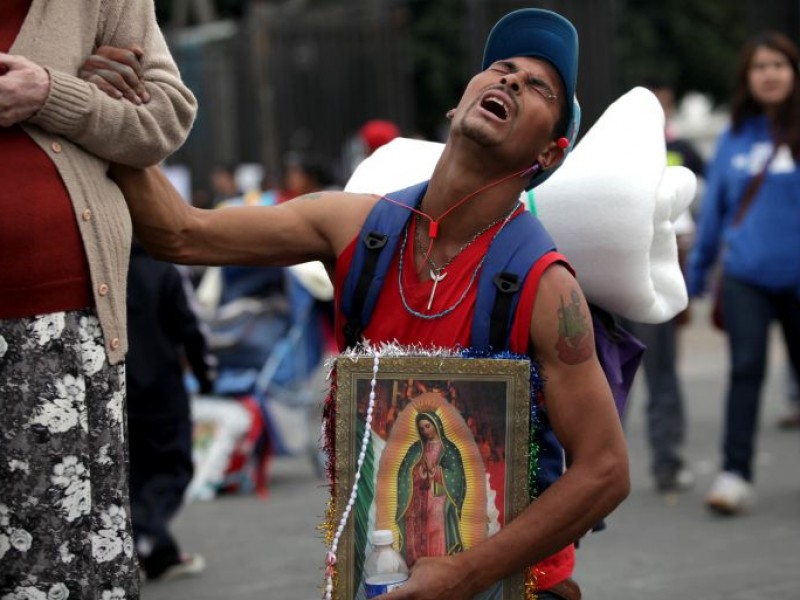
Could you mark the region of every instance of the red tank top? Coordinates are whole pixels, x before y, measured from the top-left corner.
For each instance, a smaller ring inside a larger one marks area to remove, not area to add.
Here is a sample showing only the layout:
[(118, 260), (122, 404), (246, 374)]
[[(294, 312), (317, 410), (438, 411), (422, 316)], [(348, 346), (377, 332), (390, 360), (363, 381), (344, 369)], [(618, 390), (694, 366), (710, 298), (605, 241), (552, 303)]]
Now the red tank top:
[[(427, 307), (433, 285), (427, 267), (419, 276), (414, 270), (414, 259), (415, 219), (411, 218), (405, 241), (401, 238), (396, 255), (387, 271), (384, 285), (369, 323), (363, 337), (374, 344), (395, 341), (402, 345), (414, 344), (432, 347), (469, 347), (472, 322), (476, 303), (480, 264), (502, 223), (487, 231), (470, 245), (447, 266), (445, 279), (438, 283), (430, 312)], [(540, 279), (545, 270), (555, 262), (568, 263), (562, 255), (552, 252), (539, 259), (525, 281), (512, 325), (510, 351), (526, 355), (529, 349), (531, 317)], [(537, 587), (543, 591), (571, 576), (574, 568), (574, 546), (570, 545), (536, 565)], [(346, 319), (341, 312), (341, 293), (355, 250), (358, 236), (347, 247), (338, 258), (335, 272), (336, 332), (338, 347), (342, 350), (345, 346), (343, 331)], [(437, 319), (427, 319), (417, 316), (414, 312), (425, 315), (449, 311)], [(520, 208), (515, 217), (524, 209)]]
[[(16, 318), (83, 308), (92, 305), (89, 271), (71, 200), (56, 167), (47, 155), (20, 126), (0, 128), (0, 203), (3, 213), (0, 223), (0, 318)], [(7, 53), (16, 38), (29, 9), (31, 0), (1, 0), (0, 5), (0, 50)]]

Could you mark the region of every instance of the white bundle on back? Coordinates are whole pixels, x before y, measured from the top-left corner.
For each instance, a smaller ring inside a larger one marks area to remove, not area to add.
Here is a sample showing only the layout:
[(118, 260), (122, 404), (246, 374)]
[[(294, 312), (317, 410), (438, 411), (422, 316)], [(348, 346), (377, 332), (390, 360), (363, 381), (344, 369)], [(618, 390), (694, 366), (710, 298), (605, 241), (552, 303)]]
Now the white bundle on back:
[[(653, 323), (666, 321), (685, 308), (688, 298), (678, 259), (674, 222), (694, 198), (696, 186), (695, 174), (683, 167), (667, 167), (663, 112), (655, 96), (645, 88), (635, 88), (611, 104), (571, 153), (557, 172), (534, 190), (536, 213), (562, 252), (575, 267), (579, 281), (588, 299), (602, 308), (633, 320)], [(443, 144), (398, 138), (381, 148), (359, 165), (344, 189), (350, 192), (383, 194), (415, 184), (430, 177), (443, 149)]]

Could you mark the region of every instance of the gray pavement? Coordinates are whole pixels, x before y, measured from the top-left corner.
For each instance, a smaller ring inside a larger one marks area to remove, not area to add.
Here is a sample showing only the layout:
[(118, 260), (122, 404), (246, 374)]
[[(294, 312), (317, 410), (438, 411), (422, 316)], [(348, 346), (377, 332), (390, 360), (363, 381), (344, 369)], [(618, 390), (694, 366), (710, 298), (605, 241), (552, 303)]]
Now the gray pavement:
[[(773, 336), (773, 355), (762, 413), (757, 462), (757, 504), (751, 515), (735, 518), (718, 518), (708, 513), (701, 502), (717, 468), (724, 373), (726, 366), (723, 338), (706, 326), (705, 305), (696, 306), (694, 323), (683, 333), (681, 369), (688, 405), (689, 431), (685, 453), (698, 479), (695, 488), (679, 496), (666, 497), (655, 494), (648, 472), (649, 451), (646, 444), (642, 406), (646, 398), (640, 385), (636, 386), (626, 424), (630, 452), (633, 489), (629, 498), (608, 520), (608, 529), (583, 540), (577, 554), (578, 564), (576, 575), (588, 600), (673, 600), (680, 597), (702, 600), (800, 600), (800, 432), (778, 432), (774, 423), (785, 407), (782, 375), (785, 363), (777, 330)], [(174, 529), (186, 550), (202, 552), (209, 562), (205, 574), (189, 579), (145, 585), (142, 600), (312, 600), (320, 596), (325, 549), (316, 528), (321, 521), (328, 492), (307, 459), (295, 458), (275, 461), (270, 498), (228, 497), (188, 505), (176, 519)]]

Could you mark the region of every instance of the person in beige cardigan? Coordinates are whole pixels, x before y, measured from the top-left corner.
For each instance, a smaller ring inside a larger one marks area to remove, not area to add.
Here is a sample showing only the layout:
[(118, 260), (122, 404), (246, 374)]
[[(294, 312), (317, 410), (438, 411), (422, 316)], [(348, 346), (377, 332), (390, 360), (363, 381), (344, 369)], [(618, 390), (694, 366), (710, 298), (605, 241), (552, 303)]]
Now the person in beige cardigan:
[[(126, 278), (132, 226), (121, 192), (106, 174), (110, 162), (139, 167), (157, 164), (178, 148), (187, 137), (196, 113), (196, 99), (182, 81), (155, 19), (153, 0), (49, 0), (3, 0), (0, 4), (0, 185), (0, 202), (5, 212), (0, 224), (0, 491), (0, 597), (37, 597), (81, 599), (138, 598), (139, 576), (130, 529), (124, 395), (126, 336)], [(118, 72), (135, 85), (113, 98), (78, 76), (81, 63), (103, 45), (133, 49), (135, 72)]]

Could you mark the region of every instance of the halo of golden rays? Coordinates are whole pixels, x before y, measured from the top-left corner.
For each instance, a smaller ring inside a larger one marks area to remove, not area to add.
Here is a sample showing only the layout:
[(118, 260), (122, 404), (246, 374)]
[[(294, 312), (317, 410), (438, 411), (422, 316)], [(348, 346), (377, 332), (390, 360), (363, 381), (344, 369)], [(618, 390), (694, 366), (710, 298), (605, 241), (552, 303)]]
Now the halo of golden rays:
[(426, 392), (417, 396), (398, 414), (380, 459), (377, 477), (376, 510), (376, 529), (392, 529), (395, 540), (399, 540), (399, 529), (395, 519), (398, 499), (398, 475), (400, 464), (411, 446), (420, 439), (415, 419), (419, 412), (436, 413), (442, 421), (445, 436), (459, 449), (465, 471), (466, 489), (460, 522), (460, 533), (466, 550), (487, 537), (487, 510), (486, 473), (478, 447), (472, 433), (460, 413), (438, 392)]

